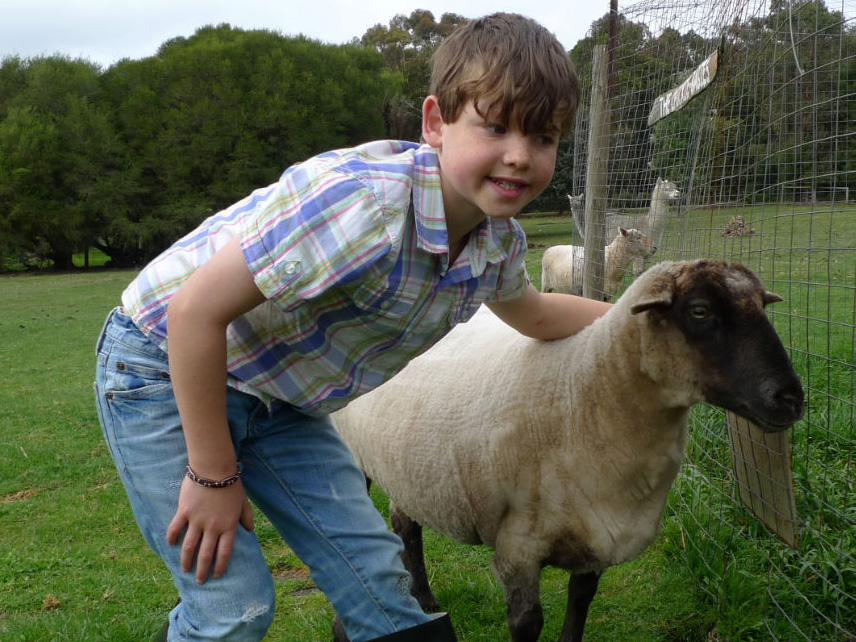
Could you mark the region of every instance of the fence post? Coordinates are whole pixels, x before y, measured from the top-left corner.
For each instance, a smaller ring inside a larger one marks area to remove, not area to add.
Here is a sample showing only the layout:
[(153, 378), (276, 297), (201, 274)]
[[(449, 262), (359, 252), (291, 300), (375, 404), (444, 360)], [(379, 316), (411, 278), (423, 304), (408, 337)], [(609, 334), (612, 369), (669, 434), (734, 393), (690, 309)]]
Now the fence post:
[(609, 142), (610, 118), (608, 100), (608, 69), (606, 47), (600, 44), (593, 49), (592, 86), (585, 196), (585, 233), (584, 240), (585, 258), (583, 286), (583, 296), (590, 298), (602, 298), (603, 288), (605, 231), (604, 218), (607, 190), (607, 173), (609, 154)]

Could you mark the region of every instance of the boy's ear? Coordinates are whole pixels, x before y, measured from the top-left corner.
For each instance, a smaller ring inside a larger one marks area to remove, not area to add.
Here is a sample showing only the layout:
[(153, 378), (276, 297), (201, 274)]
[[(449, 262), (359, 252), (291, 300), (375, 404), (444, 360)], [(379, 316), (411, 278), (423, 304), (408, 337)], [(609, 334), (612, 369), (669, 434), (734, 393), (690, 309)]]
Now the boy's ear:
[(422, 137), (425, 142), (436, 148), (440, 147), (442, 136), (442, 130), (444, 123), (437, 97), (433, 95), (428, 95), (423, 102), (422, 111)]

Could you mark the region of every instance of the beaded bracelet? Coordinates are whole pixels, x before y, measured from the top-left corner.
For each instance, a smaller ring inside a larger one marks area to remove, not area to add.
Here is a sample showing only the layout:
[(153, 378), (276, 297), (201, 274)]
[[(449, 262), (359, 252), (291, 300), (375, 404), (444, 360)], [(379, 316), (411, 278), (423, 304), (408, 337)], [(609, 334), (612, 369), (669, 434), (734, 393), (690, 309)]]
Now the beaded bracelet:
[(186, 466), (186, 475), (190, 480), (198, 485), (208, 488), (224, 488), (235, 484), (240, 478), (240, 469), (233, 475), (225, 478), (219, 481), (213, 480), (198, 476), (192, 469), (188, 463)]

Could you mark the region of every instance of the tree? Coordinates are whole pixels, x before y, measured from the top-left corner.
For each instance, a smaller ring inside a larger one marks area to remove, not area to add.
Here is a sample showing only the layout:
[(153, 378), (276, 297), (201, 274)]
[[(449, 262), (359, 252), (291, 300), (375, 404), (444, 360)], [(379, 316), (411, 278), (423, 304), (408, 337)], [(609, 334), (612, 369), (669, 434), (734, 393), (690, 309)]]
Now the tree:
[[(717, 44), (700, 37), (692, 31), (682, 34), (672, 28), (666, 28), (655, 37), (644, 23), (632, 21), (622, 15), (617, 15), (618, 34), (615, 55), (614, 89), (610, 100), (611, 116), (610, 156), (608, 171), (610, 198), (621, 201), (622, 206), (640, 207), (647, 205), (656, 177), (662, 176), (686, 185), (690, 170), (685, 156), (691, 152), (692, 128), (687, 129), (688, 123), (697, 123), (698, 100), (650, 128), (646, 120), (651, 107), (657, 97), (680, 84), (695, 67), (716, 49)], [(592, 53), (595, 45), (609, 45), (609, 14), (593, 23), (589, 36), (578, 43), (570, 53), (583, 79), (590, 78)]]
[(122, 61), (104, 75), (105, 94), (111, 99), (116, 128), (126, 141), (141, 189), (130, 193), (127, 205), (104, 223), (103, 250), (123, 262), (144, 260), (208, 216), (259, 187), (274, 182), (287, 166), (327, 149), (349, 146), (385, 135), (380, 105), (395, 89), (394, 79), (384, 72), (382, 55), (354, 45), (329, 46), (302, 37), (290, 38), (268, 31), (245, 31), (221, 25), (199, 29), (191, 38), (177, 38), (164, 43), (156, 56), (138, 61)]
[(0, 123), (0, 205), (5, 227), (24, 252), (44, 252), (57, 269), (70, 269), (74, 252), (83, 249), (87, 232), (86, 222), (94, 211), (109, 208), (109, 196), (100, 186), (116, 169), (115, 163), (118, 141), (99, 104), (98, 67), (90, 63), (54, 56), (34, 59), (21, 68), (22, 75), (16, 74), (19, 92), (5, 104), (5, 116)]
[(56, 268), (71, 268), (73, 253), (93, 244), (109, 255), (114, 266), (131, 266), (147, 261), (210, 214), (239, 199), (257, 187), (274, 182), (287, 166), (327, 149), (349, 146), (386, 135), (381, 106), (400, 90), (399, 78), (385, 69), (382, 54), (359, 45), (329, 46), (302, 37), (291, 38), (267, 31), (244, 31), (222, 25), (202, 28), (193, 36), (166, 41), (154, 57), (137, 61), (123, 60), (104, 72), (90, 63), (59, 57), (3, 60), (0, 74), (0, 254), (43, 252)]
[(421, 105), (428, 91), (431, 65), (430, 58), (437, 46), (453, 29), (467, 21), (465, 17), (452, 13), (444, 13), (439, 22), (435, 21), (432, 11), (415, 10), (408, 16), (401, 14), (394, 16), (387, 27), (377, 24), (366, 31), (358, 43), (366, 48), (373, 49), (383, 55), (387, 71), (399, 78), (400, 91), (388, 97), (384, 107), (387, 135), (392, 138), (416, 141), (421, 137)]

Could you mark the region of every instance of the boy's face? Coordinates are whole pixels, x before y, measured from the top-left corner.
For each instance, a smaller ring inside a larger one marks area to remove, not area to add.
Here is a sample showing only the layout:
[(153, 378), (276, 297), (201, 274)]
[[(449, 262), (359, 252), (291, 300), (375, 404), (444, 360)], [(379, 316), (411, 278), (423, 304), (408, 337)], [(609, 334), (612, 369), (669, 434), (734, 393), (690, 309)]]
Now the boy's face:
[(438, 150), (444, 204), (446, 216), (478, 220), (484, 217), (508, 218), (515, 215), (545, 189), (553, 175), (559, 139), (558, 133), (530, 133), (525, 136), (516, 124), (504, 125), (491, 121), (489, 112), (482, 110), (488, 117), (480, 116), (473, 103), (469, 103), (453, 123), (444, 123), (435, 97), (429, 95), (423, 107), (423, 135), (426, 141)]

